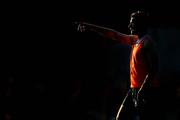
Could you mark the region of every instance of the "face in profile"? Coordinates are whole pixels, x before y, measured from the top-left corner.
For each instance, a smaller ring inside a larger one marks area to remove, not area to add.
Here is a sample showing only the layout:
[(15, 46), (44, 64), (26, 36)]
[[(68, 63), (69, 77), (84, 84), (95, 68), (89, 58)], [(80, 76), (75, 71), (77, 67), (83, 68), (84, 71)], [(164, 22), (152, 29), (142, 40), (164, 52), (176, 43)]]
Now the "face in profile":
[(136, 33), (136, 29), (135, 18), (133, 17), (131, 17), (130, 20), (128, 27), (130, 31), (131, 34), (135, 34)]
[(138, 11), (136, 12), (131, 14), (131, 15), (128, 27), (130, 31), (131, 34), (138, 34), (143, 32), (146, 31), (147, 27), (147, 17), (146, 13)]

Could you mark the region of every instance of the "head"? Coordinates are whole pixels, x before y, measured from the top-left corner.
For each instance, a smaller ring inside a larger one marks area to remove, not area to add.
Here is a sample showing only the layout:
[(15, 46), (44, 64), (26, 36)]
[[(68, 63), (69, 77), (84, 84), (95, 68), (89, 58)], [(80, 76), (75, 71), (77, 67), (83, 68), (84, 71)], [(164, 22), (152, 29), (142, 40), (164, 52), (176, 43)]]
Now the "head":
[(131, 33), (132, 34), (136, 34), (138, 35), (145, 34), (147, 30), (149, 24), (148, 21), (148, 16), (150, 16), (146, 13), (142, 11), (136, 11), (138, 12), (133, 12), (130, 16), (130, 21), (128, 27)]

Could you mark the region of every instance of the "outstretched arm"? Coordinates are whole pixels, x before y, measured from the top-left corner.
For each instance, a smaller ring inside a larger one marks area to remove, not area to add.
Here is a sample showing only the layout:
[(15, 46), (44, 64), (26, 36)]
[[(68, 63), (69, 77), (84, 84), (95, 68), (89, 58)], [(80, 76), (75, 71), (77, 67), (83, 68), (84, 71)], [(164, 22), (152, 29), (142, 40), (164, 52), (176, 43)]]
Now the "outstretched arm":
[(96, 25), (83, 22), (81, 23), (77, 23), (79, 24), (78, 26), (78, 30), (82, 32), (84, 32), (86, 30), (92, 31), (96, 32), (102, 36), (110, 39), (115, 40), (123, 44), (125, 44), (132, 45), (138, 38), (138, 36), (136, 35), (130, 35), (124, 34), (112, 29)]

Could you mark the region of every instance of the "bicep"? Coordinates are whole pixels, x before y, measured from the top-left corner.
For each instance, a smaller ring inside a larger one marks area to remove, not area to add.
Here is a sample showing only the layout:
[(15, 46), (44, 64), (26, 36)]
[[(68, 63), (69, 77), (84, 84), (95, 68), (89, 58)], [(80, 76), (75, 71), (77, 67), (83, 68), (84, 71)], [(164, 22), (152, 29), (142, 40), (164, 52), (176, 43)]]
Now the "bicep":
[(119, 42), (123, 44), (132, 45), (133, 45), (138, 38), (138, 36), (134, 35), (128, 35), (117, 32), (115, 36), (115, 39)]

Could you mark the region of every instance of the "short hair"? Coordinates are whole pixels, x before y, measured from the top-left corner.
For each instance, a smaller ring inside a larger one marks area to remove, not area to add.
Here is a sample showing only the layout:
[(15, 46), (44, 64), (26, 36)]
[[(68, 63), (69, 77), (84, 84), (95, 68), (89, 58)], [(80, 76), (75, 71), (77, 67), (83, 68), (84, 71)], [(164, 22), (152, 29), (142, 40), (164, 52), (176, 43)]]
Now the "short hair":
[(148, 17), (149, 15), (150, 14), (143, 11), (138, 10), (138, 11), (132, 13), (131, 16), (132, 17)]
[(149, 13), (142, 11), (138, 10), (138, 11), (131, 13), (130, 17), (133, 17), (138, 25), (140, 25), (144, 28), (147, 28), (149, 25), (150, 24), (149, 19)]

